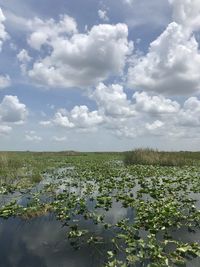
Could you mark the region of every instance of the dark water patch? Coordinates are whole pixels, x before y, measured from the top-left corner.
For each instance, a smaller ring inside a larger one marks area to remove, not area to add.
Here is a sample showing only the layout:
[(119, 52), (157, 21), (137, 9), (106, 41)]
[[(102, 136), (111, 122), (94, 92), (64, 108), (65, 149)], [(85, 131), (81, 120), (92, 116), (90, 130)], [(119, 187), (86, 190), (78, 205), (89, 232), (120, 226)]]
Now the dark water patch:
[(56, 220), (54, 216), (49, 215), (28, 220), (28, 221), (16, 218), (10, 218), (7, 220), (0, 220), (0, 266), (11, 267), (22, 267), (20, 266), (29, 267), (56, 267), (60, 266), (81, 267), (85, 267), (92, 266), (90, 267), (101, 266), (104, 262), (107, 248), (105, 244), (92, 246), (82, 243), (81, 249), (77, 251), (71, 246), (69, 241), (66, 237), (67, 233), (67, 227), (63, 227), (62, 223)]

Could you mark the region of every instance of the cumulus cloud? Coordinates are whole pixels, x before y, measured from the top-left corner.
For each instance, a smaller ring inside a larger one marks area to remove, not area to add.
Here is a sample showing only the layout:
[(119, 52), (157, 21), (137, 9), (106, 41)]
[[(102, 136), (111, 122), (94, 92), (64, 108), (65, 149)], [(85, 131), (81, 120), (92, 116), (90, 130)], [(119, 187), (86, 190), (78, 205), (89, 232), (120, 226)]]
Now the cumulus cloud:
[(158, 120), (157, 120), (152, 123), (146, 123), (146, 125), (145, 125), (148, 130), (153, 131), (158, 129), (159, 128), (163, 127), (164, 123), (162, 121)]
[(199, 127), (200, 125), (200, 100), (196, 97), (189, 97), (185, 102), (176, 119), (177, 120), (177, 124), (187, 127)]
[(106, 84), (100, 83), (92, 94), (91, 96), (93, 100), (94, 99), (98, 106), (100, 111), (104, 113), (106, 115), (104, 116), (118, 117), (122, 117), (133, 116), (135, 113), (133, 106), (131, 105), (131, 101), (127, 99), (127, 95), (124, 91), (122, 86), (118, 84), (113, 84), (108, 86), (104, 85)]
[(2, 46), (4, 41), (8, 39), (8, 37), (9, 37), (7, 32), (6, 32), (4, 24), (3, 24), (6, 19), (3, 13), (1, 7), (0, 10), (0, 51), (2, 50)]
[(103, 121), (103, 117), (97, 112), (99, 111), (89, 111), (88, 107), (84, 105), (82, 106), (76, 106), (69, 112), (68, 112), (65, 110), (61, 110), (56, 113), (54, 118), (53, 121), (53, 122), (55, 125), (67, 128), (91, 128), (96, 126), (102, 123)]
[(71, 110), (70, 115), (71, 119), (75, 125), (76, 125), (81, 128), (83, 128), (95, 126), (103, 122), (103, 119), (101, 115), (96, 110), (94, 111), (89, 111), (88, 107), (84, 105), (80, 106), (76, 106)]
[(183, 104), (179, 104), (178, 102), (160, 95), (149, 95), (145, 92), (138, 92), (134, 93), (132, 98), (129, 100), (126, 93), (123, 91), (123, 87), (118, 84), (112, 84), (107, 86), (102, 83), (101, 82), (90, 96), (97, 103), (97, 110), (92, 111), (91, 112), (87, 106), (76, 106), (70, 111), (63, 109), (59, 109), (55, 114), (53, 118), (49, 120), (39, 123), (44, 126), (59, 126), (68, 129), (82, 131), (89, 131), (97, 129), (101, 129), (121, 138), (134, 138), (148, 136), (158, 136), (164, 138), (187, 138), (190, 136), (196, 136), (195, 132), (199, 131), (200, 127), (200, 100), (196, 97), (189, 97)]
[(0, 135), (7, 135), (12, 131), (12, 127), (5, 125), (0, 125)]
[(51, 125), (51, 121), (45, 120), (47, 121), (42, 120), (44, 121), (40, 121), (39, 124), (46, 127)]
[(38, 142), (42, 141), (42, 137), (35, 135), (31, 134), (33, 135), (26, 134), (25, 137), (26, 140), (29, 141), (34, 142)]
[(169, 95), (179, 95), (196, 93), (200, 91), (200, 76), (199, 72), (200, 66), (200, 55), (197, 42), (194, 36), (186, 30), (180, 25), (175, 22), (171, 22), (164, 32), (154, 41), (150, 44), (149, 51), (146, 55), (135, 59), (128, 71), (128, 83), (130, 87)]
[(128, 125), (124, 125), (124, 126), (119, 128), (114, 131), (113, 130), (113, 134), (121, 138), (127, 138), (129, 139), (136, 138), (143, 135), (144, 131), (143, 126), (142, 128), (140, 124), (140, 126), (136, 124), (130, 125), (129, 123)]
[(1, 122), (14, 123), (23, 123), (25, 120), (28, 114), (28, 111), (26, 105), (20, 102), (17, 96), (7, 95), (5, 95), (0, 105), (0, 120)]
[(146, 112), (150, 114), (156, 114), (160, 115), (165, 114), (176, 113), (179, 111), (180, 107), (179, 103), (168, 98), (166, 98), (160, 95), (151, 96), (144, 92), (138, 93), (140, 92), (136, 92), (135, 94), (134, 92), (133, 98), (135, 101), (135, 106), (134, 104), (135, 109), (139, 112)]
[(107, 11), (105, 10), (99, 9), (98, 11), (98, 15), (100, 19), (106, 22), (109, 21), (108, 14), (107, 16)]
[[(79, 33), (77, 30), (76, 23), (73, 18), (65, 15), (57, 22), (52, 19), (45, 21), (38, 19), (36, 19), (30, 23), (33, 31), (28, 40), (29, 45), (38, 51), (39, 55), (39, 59), (35, 61), (32, 67), (28, 72), (29, 77), (38, 84), (55, 87), (79, 87), (83, 88), (97, 84), (99, 81), (103, 81), (111, 75), (118, 74), (122, 74), (125, 64), (127, 56), (131, 53), (133, 46), (132, 42), (128, 42), (128, 29), (126, 25), (120, 23), (115, 25), (107, 24), (94, 25), (88, 33)], [(46, 53), (42, 49), (44, 46)]]
[(31, 57), (29, 55), (27, 50), (23, 49), (17, 54), (17, 56), (18, 60), (23, 63), (29, 62), (31, 59)]
[(55, 114), (53, 118), (49, 120), (41, 121), (39, 125), (48, 126), (59, 126), (63, 127), (67, 129), (78, 129), (91, 130), (103, 125), (104, 128), (111, 129), (113, 130), (119, 127), (125, 122), (127, 118), (134, 117), (136, 116), (135, 106), (131, 100), (129, 100), (121, 85), (117, 84), (106, 85), (103, 83), (99, 83), (96, 89), (89, 94), (90, 99), (94, 100), (97, 106), (97, 110), (90, 111), (88, 107), (84, 105), (80, 106), (76, 106), (70, 111), (63, 109), (59, 109)]
[(169, 95), (177, 95), (199, 93), (200, 91), (200, 77), (199, 73), (200, 63), (200, 55), (198, 42), (195, 38), (194, 31), (200, 29), (200, 2), (197, 0), (169, 0), (170, 3), (173, 9), (173, 22), (169, 24), (163, 33), (154, 41), (150, 44), (148, 53), (144, 56), (139, 57), (133, 60), (128, 72), (128, 83), (130, 87)]
[(67, 15), (62, 15), (64, 16), (60, 16), (60, 20), (57, 22), (53, 19), (46, 20), (44, 21), (38, 18), (36, 18), (33, 20), (29, 20), (28, 25), (29, 27), (33, 32), (28, 39), (28, 42), (31, 47), (37, 50), (40, 50), (43, 44), (44, 45), (51, 44), (52, 41), (59, 38), (63, 38), (67, 35), (71, 35), (77, 32), (77, 25), (75, 20), (71, 17)]
[(90, 111), (87, 106), (76, 106), (70, 111), (64, 109), (60, 109), (57, 111), (52, 119), (40, 122), (41, 125), (46, 126), (59, 126), (68, 129), (79, 129), (90, 130), (94, 128), (98, 129), (103, 128), (107, 131), (109, 131), (118, 136), (133, 137), (149, 134), (160, 135), (165, 135), (167, 131), (167, 126), (171, 129), (177, 127), (181, 127), (181, 119), (183, 122), (183, 114), (188, 113), (188, 108), (186, 109), (188, 99), (182, 107), (178, 102), (160, 95), (149, 95), (145, 92), (135, 92), (132, 97), (129, 99), (122, 86), (118, 84), (113, 84), (107, 85), (100, 83), (93, 92), (90, 93), (90, 98), (95, 101), (98, 110)]
[[(5, 29), (4, 22), (6, 19), (3, 13), (1, 7), (0, 9), (0, 52), (1, 52), (4, 41), (6, 41), (9, 37), (9, 36)], [(10, 86), (11, 82), (11, 80), (9, 76), (10, 75), (0, 75), (0, 90)]]
[(69, 118), (68, 117), (65, 112), (61, 111), (57, 111), (59, 112), (56, 112), (54, 117), (53, 122), (55, 125), (60, 126), (66, 128), (73, 128), (75, 127), (74, 123), (70, 122)]
[(0, 90), (10, 86), (11, 84), (11, 80), (9, 76), (10, 75), (3, 76), (5, 75), (0, 75)]
[(67, 140), (67, 139), (68, 138), (64, 137), (53, 136), (52, 139), (53, 141), (58, 142), (63, 142)]
[[(135, 118), (134, 120), (130, 120), (126, 122), (125, 126), (117, 130), (119, 135), (122, 136), (131, 138), (139, 136), (154, 135), (158, 136), (174, 138), (190, 138), (192, 137), (197, 138), (200, 127), (200, 100), (196, 97), (191, 97), (187, 99), (182, 105), (177, 105), (177, 102), (167, 99), (163, 100), (164, 103), (168, 103), (164, 109), (159, 109), (159, 106), (156, 110), (156, 115), (160, 118), (153, 121), (155, 113), (150, 113), (152, 111), (151, 107), (152, 103), (151, 102), (149, 106), (149, 101), (146, 96), (142, 101), (142, 105), (139, 106), (140, 113), (139, 111), (140, 116)], [(155, 112), (155, 110), (153, 107), (153, 112)], [(146, 113), (142, 113), (143, 110)], [(130, 130), (128, 133), (128, 129)], [(162, 107), (162, 100), (161, 105)]]
[(188, 138), (192, 136), (197, 139), (196, 131), (197, 132), (200, 126), (200, 100), (196, 97), (191, 97), (185, 100), (185, 101), (182, 105), (175, 101), (169, 98), (167, 98), (161, 95), (149, 95), (145, 92), (134, 92), (131, 103), (129, 102), (127, 106), (129, 105), (134, 112), (134, 116), (124, 116), (123, 112), (119, 117), (114, 117), (110, 114), (105, 115), (104, 122), (104, 127), (115, 135), (119, 136), (121, 138), (135, 138), (143, 136), (158, 136), (164, 138)]
[(173, 9), (173, 20), (178, 23), (191, 30), (198, 30), (200, 27), (200, 1), (198, 0), (169, 0), (169, 3), (172, 5)]
[(17, 58), (20, 63), (20, 67), (23, 74), (25, 74), (27, 69), (27, 65), (31, 60), (32, 59), (29, 55), (28, 51), (24, 49), (23, 49), (17, 54)]

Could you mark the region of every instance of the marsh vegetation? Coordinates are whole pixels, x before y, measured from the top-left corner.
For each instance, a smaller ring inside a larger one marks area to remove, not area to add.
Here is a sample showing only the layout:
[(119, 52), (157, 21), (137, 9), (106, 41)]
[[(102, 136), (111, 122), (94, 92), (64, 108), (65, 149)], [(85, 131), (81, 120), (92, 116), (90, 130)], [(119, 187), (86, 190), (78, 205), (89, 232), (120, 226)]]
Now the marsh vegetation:
[[(1, 180), (0, 195), (0, 210), (1, 224), (4, 228), (13, 226), (18, 220), (29, 223), (39, 218), (43, 221), (43, 225), (50, 223), (43, 218), (52, 218), (52, 224), (59, 229), (54, 230), (62, 233), (57, 241), (65, 239), (76, 252), (78, 256), (81, 251), (90, 254), (95, 251), (94, 262), (75, 261), (71, 266), (89, 266), (123, 267), (146, 266), (150, 267), (179, 266), (200, 266), (200, 260), (200, 201), (200, 167), (199, 162), (200, 154), (187, 152), (174, 153), (161, 152), (150, 150), (138, 150), (126, 153), (69, 153), (65, 152), (59, 153), (53, 153), (9, 152), (0, 154), (0, 176)], [(58, 260), (53, 265), (38, 262), (36, 266), (66, 266)], [(18, 258), (15, 263), (6, 266), (21, 266)], [(0, 241), (4, 232), (1, 228)], [(38, 225), (39, 232), (42, 225)], [(39, 256), (44, 258), (46, 254)], [(0, 256), (0, 262), (4, 260)]]
[(138, 149), (131, 151), (129, 151), (125, 153), (124, 162), (126, 165), (137, 164), (148, 165), (169, 166), (178, 166), (191, 165), (195, 163), (199, 158), (200, 155), (197, 153), (187, 152), (181, 151), (183, 152), (167, 152), (159, 151), (146, 148), (148, 149)]

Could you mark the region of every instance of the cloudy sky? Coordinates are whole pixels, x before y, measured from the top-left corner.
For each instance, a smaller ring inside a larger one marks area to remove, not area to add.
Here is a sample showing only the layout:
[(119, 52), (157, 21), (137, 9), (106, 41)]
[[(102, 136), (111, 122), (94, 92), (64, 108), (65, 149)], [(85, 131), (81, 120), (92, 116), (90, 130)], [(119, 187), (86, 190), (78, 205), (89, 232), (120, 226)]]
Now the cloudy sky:
[(43, 0), (39, 1), (31, 0), (0, 0), (0, 150), (68, 150), (91, 151), (119, 151), (128, 150), (138, 147), (150, 147), (167, 150), (200, 150), (200, 20), (200, 0), (84, 0), (56, 0)]

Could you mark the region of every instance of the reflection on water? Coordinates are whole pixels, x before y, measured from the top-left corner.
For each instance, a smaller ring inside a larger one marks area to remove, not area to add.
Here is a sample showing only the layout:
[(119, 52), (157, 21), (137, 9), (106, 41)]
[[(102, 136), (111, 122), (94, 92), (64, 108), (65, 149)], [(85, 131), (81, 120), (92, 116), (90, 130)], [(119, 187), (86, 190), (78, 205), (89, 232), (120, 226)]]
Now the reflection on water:
[[(67, 238), (68, 227), (62, 225), (62, 223), (56, 220), (52, 214), (28, 220), (16, 218), (10, 218), (7, 220), (0, 219), (0, 266), (4, 267), (75, 267), (101, 267), (105, 262), (105, 256), (110, 247), (109, 241), (113, 237), (112, 232), (104, 230), (104, 229), (100, 224), (96, 225), (90, 221), (83, 220), (79, 222), (80, 226), (93, 232), (95, 235), (103, 237), (104, 242), (101, 244), (89, 245), (86, 243), (81, 245), (80, 250), (75, 250), (70, 244), (70, 242)], [(129, 209), (121, 208), (120, 203), (114, 202), (111, 209), (106, 214), (105, 221), (112, 224), (126, 217), (133, 217), (133, 212)], [(100, 209), (99, 213), (103, 215), (104, 211)]]
[(52, 217), (47, 217), (43, 216), (42, 218), (37, 218), (26, 221), (19, 219), (13, 219), (11, 218), (6, 221), (1, 219), (0, 224), (0, 266), (4, 267), (60, 267), (77, 267), (100, 266), (103, 264), (104, 258), (102, 254), (105, 248), (101, 248), (101, 253), (97, 249), (93, 248), (86, 244), (82, 246), (80, 250), (76, 251), (73, 249), (66, 237), (67, 227), (62, 227), (61, 223), (57, 221)]

